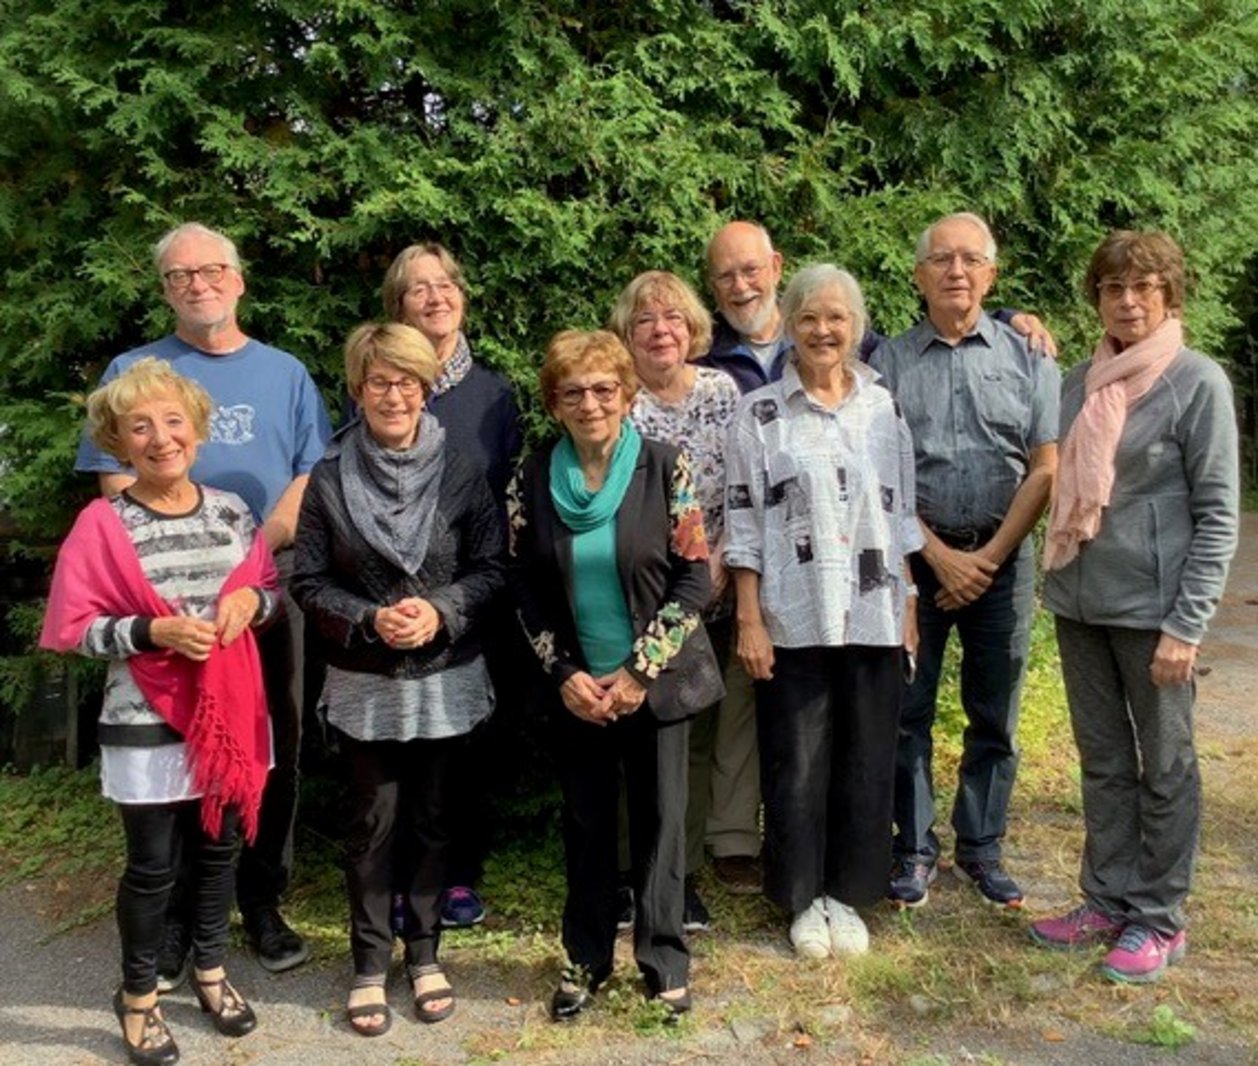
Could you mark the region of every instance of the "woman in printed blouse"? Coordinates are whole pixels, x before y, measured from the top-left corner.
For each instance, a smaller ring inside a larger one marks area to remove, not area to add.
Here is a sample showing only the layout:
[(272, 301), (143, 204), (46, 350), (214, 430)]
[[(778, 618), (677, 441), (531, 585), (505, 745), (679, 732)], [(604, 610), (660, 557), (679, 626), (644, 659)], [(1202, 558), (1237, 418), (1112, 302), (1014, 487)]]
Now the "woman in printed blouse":
[[(712, 597), (702, 616), (720, 664), (729, 658), (733, 599), (727, 571), (720, 557), (724, 538), (725, 444), (728, 427), (741, 394), (732, 378), (720, 370), (695, 366), (692, 360), (708, 352), (712, 335), (711, 317), (691, 287), (674, 273), (650, 270), (635, 277), (618, 296), (608, 322), (630, 352), (641, 386), (627, 416), (642, 436), (683, 449), (689, 458), (711, 552)], [(702, 710), (690, 723), (686, 841), (686, 875), (683, 926), (689, 932), (707, 928), (711, 918), (697, 890), (696, 877), (703, 865), (706, 830), (712, 800), (714, 747), (721, 703)], [(750, 813), (750, 834), (758, 834), (755, 809)], [(727, 818), (734, 812), (723, 810), (716, 813)], [(729, 787), (720, 794), (734, 798)]]
[(450, 819), (457, 773), (471, 732), (493, 712), (493, 697), (481, 647), (480, 621), (486, 606), (504, 585), (501, 518), (486, 481), (470, 459), (448, 446), (443, 428), (425, 408), (426, 392), (438, 375), (438, 360), (424, 335), (407, 325), (363, 324), (350, 335), (345, 346), (345, 381), (363, 416), (339, 433), (314, 469), (302, 503), (295, 546), (292, 594), (314, 624), (320, 656), (329, 668), (321, 699), (339, 741), (349, 780), (352, 804), (347, 836), (351, 945), (355, 974), (346, 1009), (350, 1025), (363, 1036), (382, 1036), (392, 1025), (384, 987), (394, 944), (389, 915), (394, 886), (400, 880), (403, 890), (405, 959), (417, 1016), (424, 1023), (440, 1022), (455, 1010), (455, 996), (438, 962), (442, 892), (455, 830)]
[(720, 698), (720, 676), (699, 617), (711, 598), (707, 546), (689, 462), (673, 447), (643, 439), (626, 417), (637, 388), (631, 356), (611, 332), (564, 331), (551, 340), (539, 377), (543, 403), (566, 431), (556, 443), (526, 458), (507, 492), (512, 578), (523, 626), (555, 695), (554, 732), (563, 793), (567, 889), (562, 936), (569, 963), (551, 1001), (555, 1020), (576, 1017), (612, 971), (617, 919), (617, 793), (620, 767), (628, 784), (632, 874), (635, 896), (634, 953), (650, 994), (676, 1015), (689, 1009), (688, 952), (682, 930), (687, 717)]
[(138, 1066), (171, 1066), (180, 1053), (157, 1004), (157, 956), (164, 937), (166, 908), (181, 853), (192, 853), (196, 904), (192, 942), (195, 996), (223, 1035), (242, 1036), (256, 1027), (256, 1015), (225, 975), (234, 843), (239, 826), (252, 838), (271, 757), (269, 727), (258, 654), (250, 628), (270, 618), (278, 604), (275, 566), (246, 504), (234, 494), (199, 485), (189, 477), (200, 443), (208, 438), (212, 400), (202, 387), (155, 358), (146, 358), (88, 396), (88, 431), (94, 443), (130, 466), (136, 480), (118, 496), (91, 502), (80, 515), (59, 553), (41, 639), (42, 647), (106, 658), (109, 664), (100, 722), (102, 792), (119, 805), (128, 855), (116, 898), (124, 977), (113, 1001), (129, 1057)]
[(905, 559), (924, 541), (915, 514), (912, 439), (890, 396), (854, 354), (867, 322), (862, 295), (852, 276), (827, 263), (799, 270), (782, 296), (783, 327), (794, 344), (783, 377), (743, 398), (728, 437), (727, 564), (733, 571), (737, 598), (738, 652), (757, 687), (762, 790), (765, 806), (765, 893), (792, 916), (790, 941), (803, 958), (867, 951), (868, 933), (855, 908), (882, 899), (890, 860), (892, 786), (904, 652), (915, 647), (915, 589), (908, 582)]

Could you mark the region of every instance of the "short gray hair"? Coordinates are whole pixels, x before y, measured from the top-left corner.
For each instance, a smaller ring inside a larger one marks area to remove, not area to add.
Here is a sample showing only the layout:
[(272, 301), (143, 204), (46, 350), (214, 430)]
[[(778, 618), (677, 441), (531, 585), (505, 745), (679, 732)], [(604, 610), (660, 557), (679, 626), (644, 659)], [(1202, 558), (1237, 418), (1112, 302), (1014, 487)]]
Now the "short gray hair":
[(174, 243), (185, 236), (198, 236), (210, 238), (218, 242), (222, 247), (224, 256), (229, 266), (238, 273), (242, 273), (242, 266), (236, 245), (230, 238), (221, 232), (210, 228), (198, 222), (185, 222), (167, 231), (156, 243), (153, 248), (153, 260), (158, 273), (161, 274), (165, 256)]
[(968, 223), (979, 229), (984, 238), (984, 254), (990, 261), (995, 262), (997, 257), (997, 245), (988, 223), (978, 214), (971, 212), (956, 212), (940, 218), (927, 227), (920, 235), (916, 244), (915, 261), (922, 264), (930, 253), (930, 243), (934, 232), (938, 227), (947, 223), (960, 221)]
[(829, 262), (805, 266), (794, 274), (781, 297), (780, 306), (784, 327), (788, 333), (792, 332), (795, 322), (805, 303), (821, 289), (834, 285), (839, 287), (852, 317), (853, 329), (853, 352), (857, 351), (868, 327), (868, 317), (862, 292), (857, 280), (848, 272)]

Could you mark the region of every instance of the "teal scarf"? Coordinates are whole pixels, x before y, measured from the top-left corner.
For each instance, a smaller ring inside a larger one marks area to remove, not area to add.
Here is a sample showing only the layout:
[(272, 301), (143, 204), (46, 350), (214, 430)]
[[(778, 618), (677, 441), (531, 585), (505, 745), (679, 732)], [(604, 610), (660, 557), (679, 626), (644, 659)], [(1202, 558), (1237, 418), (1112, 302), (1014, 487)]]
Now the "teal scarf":
[(594, 492), (585, 487), (584, 475), (570, 436), (565, 436), (552, 451), (549, 472), (549, 484), (552, 501), (562, 522), (574, 533), (588, 532), (610, 521), (619, 509), (633, 474), (641, 448), (641, 437), (628, 420), (622, 422), (621, 429), (602, 487)]

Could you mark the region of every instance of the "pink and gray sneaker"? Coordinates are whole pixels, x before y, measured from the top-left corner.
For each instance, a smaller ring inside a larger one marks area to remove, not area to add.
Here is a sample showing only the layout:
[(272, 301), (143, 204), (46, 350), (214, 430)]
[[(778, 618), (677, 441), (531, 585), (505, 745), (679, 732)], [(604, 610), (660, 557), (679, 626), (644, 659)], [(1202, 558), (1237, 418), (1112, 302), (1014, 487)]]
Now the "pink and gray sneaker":
[(1111, 942), (1120, 935), (1124, 927), (1123, 922), (1085, 903), (1065, 914), (1057, 917), (1042, 919), (1033, 923), (1029, 929), (1030, 936), (1040, 946), (1062, 950), (1071, 950), (1089, 947), (1096, 944)]
[(1114, 947), (1102, 960), (1101, 971), (1104, 976), (1121, 983), (1150, 983), (1159, 979), (1167, 967), (1182, 960), (1186, 953), (1186, 933), (1182, 930), (1169, 937), (1142, 925), (1133, 923), (1126, 926)]

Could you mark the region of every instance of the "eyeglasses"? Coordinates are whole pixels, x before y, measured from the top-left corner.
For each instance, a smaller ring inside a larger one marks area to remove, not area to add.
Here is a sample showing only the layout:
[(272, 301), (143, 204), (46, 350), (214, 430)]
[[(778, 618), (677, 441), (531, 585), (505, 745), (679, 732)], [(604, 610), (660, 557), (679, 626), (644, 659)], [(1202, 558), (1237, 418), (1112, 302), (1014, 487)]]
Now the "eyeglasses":
[(757, 264), (746, 264), (711, 276), (711, 280), (714, 285), (722, 289), (731, 287), (739, 279), (749, 284), (757, 280), (768, 267), (767, 261)]
[(959, 258), (964, 270), (971, 271), (979, 269), (990, 264), (991, 260), (986, 256), (978, 253), (959, 251), (941, 251), (926, 256), (922, 261), (933, 269), (939, 271), (945, 271), (949, 269), (954, 261)]
[(448, 280), (442, 280), (433, 282), (417, 282), (408, 287), (408, 295), (426, 298), (433, 295), (446, 298), (452, 295), (457, 287), (454, 283)]
[(198, 275), (209, 285), (214, 285), (222, 280), (227, 270), (232, 268), (230, 263), (209, 263), (195, 268), (173, 268), (162, 275), (167, 284), (173, 289), (180, 290), (187, 288), (191, 283), (194, 277)]
[(1130, 291), (1137, 300), (1143, 301), (1150, 298), (1162, 289), (1162, 284), (1159, 278), (1145, 278), (1134, 281), (1107, 280), (1099, 282), (1097, 288), (1100, 295), (1103, 299), (1114, 301), (1122, 299), (1126, 292)]
[(556, 389), (553, 394), (556, 401), (561, 405), (568, 408), (576, 408), (582, 403), (586, 393), (591, 393), (597, 402), (603, 405), (611, 404), (619, 395), (622, 384), (618, 381), (606, 381), (587, 386), (566, 386)]
[(387, 395), (390, 390), (395, 387), (401, 396), (408, 398), (418, 395), (422, 389), (422, 382), (416, 377), (408, 375), (395, 379), (391, 379), (373, 375), (366, 378), (363, 384), (364, 391), (371, 396), (380, 397)]

